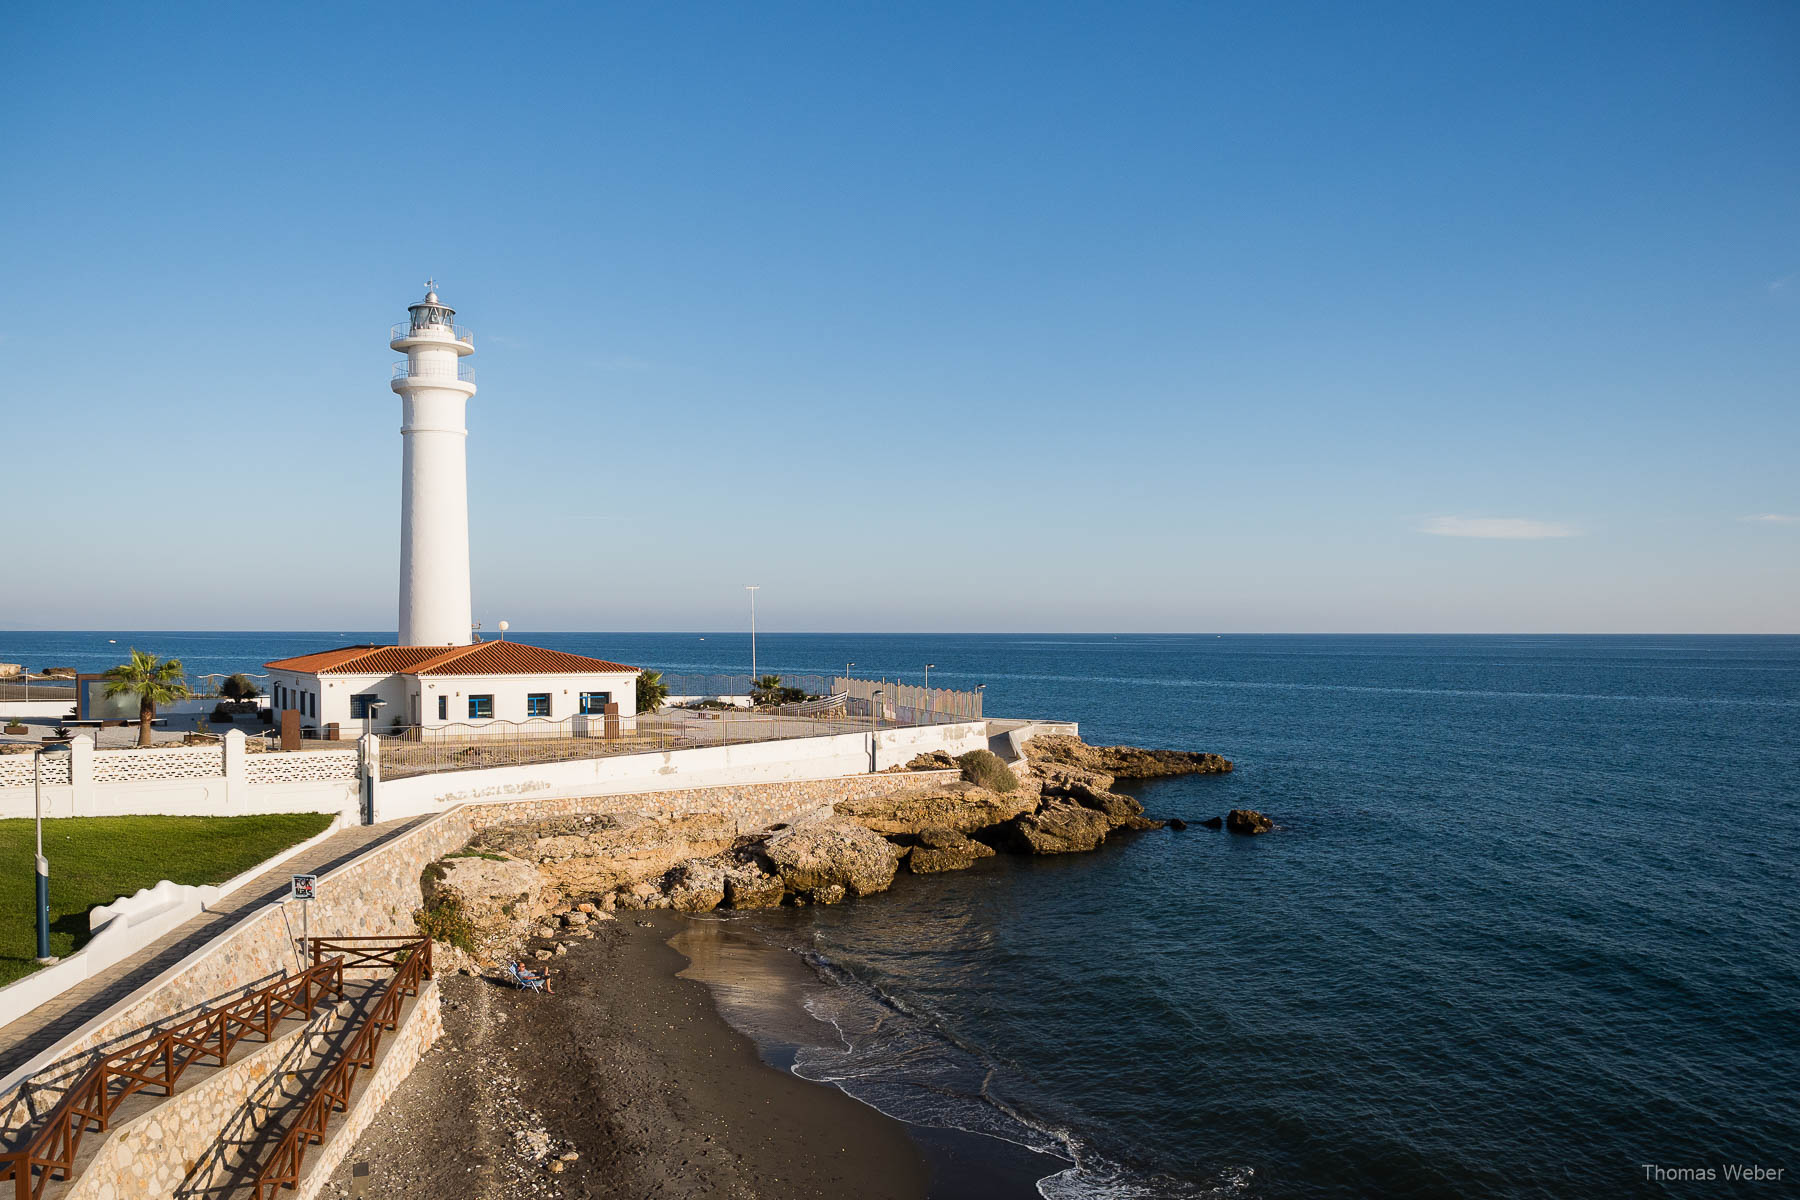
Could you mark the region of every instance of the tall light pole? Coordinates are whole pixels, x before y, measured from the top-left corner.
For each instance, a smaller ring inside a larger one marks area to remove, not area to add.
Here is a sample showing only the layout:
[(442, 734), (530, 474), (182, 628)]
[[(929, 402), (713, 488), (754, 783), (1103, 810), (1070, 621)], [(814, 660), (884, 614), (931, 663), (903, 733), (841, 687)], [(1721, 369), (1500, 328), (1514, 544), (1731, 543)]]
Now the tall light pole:
[(857, 664), (854, 662), (847, 662), (846, 665), (845, 676), (847, 683), (850, 677), (850, 670)]
[(49, 867), (42, 846), (41, 757), (44, 749), (41, 745), (33, 750), (34, 798), (36, 837), (35, 861), (36, 883), (36, 926), (37, 960), (41, 965), (52, 961), (49, 945), (48, 893)]
[(937, 664), (927, 663), (924, 670), (924, 686), (927, 691), (929, 690), (929, 671), (934, 668)]
[(746, 585), (746, 589), (750, 595), (750, 622), (752, 661), (752, 670), (751, 675), (753, 688), (758, 677), (757, 672), (756, 639), (755, 608), (755, 592), (759, 589), (759, 585)]

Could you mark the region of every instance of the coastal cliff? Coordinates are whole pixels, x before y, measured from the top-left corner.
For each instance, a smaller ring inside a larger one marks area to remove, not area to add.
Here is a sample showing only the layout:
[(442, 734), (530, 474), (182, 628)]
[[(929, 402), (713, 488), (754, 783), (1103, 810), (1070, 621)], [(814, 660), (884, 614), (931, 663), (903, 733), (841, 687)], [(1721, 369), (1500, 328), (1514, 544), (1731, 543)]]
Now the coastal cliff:
[[(923, 875), (963, 869), (996, 853), (1057, 854), (1092, 851), (1115, 833), (1163, 828), (1135, 799), (1112, 790), (1117, 778), (1229, 772), (1233, 764), (1217, 755), (1088, 745), (1073, 736), (1038, 736), (1025, 744), (1023, 758), (1009, 765), (985, 750), (953, 759), (941, 753), (918, 756), (906, 767), (922, 777), (917, 791), (842, 800), (793, 823), (744, 833), (723, 816), (697, 813), (676, 817), (591, 813), (489, 826), (464, 851), (437, 864), (427, 873), (427, 910), (449, 895), (472, 925), (471, 948), (489, 952), (534, 937), (555, 942), (619, 909), (673, 909), (686, 912), (834, 903), (887, 890), (902, 870)], [(562, 950), (564, 943), (534, 951), (545, 959)], [(545, 915), (561, 912), (561, 923), (542, 924)]]

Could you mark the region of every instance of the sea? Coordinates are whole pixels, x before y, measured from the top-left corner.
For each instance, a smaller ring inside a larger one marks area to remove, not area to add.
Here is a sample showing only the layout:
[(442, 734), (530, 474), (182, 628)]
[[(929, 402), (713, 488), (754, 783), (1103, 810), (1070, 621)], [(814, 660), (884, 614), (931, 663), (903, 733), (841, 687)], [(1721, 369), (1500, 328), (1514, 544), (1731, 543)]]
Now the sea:
[[(733, 930), (804, 967), (795, 999), (813, 1036), (740, 1012), (747, 1033), (786, 1045), (778, 1061), (917, 1126), (1028, 1155), (1031, 1190), (1048, 1199), (1162, 1197), (1550, 1197), (1785, 1194), (1800, 1180), (1800, 638), (1718, 636), (762, 635), (755, 648), (760, 669), (876, 676), (960, 688), (985, 685), (987, 713), (1077, 720), (1087, 741), (1218, 752), (1236, 763), (1233, 773), (1121, 784), (1156, 817), (1183, 817), (1189, 829), (1117, 835), (1092, 855), (988, 859), (965, 873), (901, 879), (889, 894), (849, 904), (754, 914)], [(182, 658), (192, 674), (252, 668), (271, 657), (392, 635), (351, 633), (0, 633), (0, 660), (100, 670), (130, 645)], [(682, 673), (748, 671), (746, 634), (540, 634), (525, 640)], [(1253, 838), (1205, 830), (1198, 822), (1241, 806), (1269, 814), (1276, 830)], [(1737, 1183), (1734, 1167), (1784, 1172), (1776, 1181)]]

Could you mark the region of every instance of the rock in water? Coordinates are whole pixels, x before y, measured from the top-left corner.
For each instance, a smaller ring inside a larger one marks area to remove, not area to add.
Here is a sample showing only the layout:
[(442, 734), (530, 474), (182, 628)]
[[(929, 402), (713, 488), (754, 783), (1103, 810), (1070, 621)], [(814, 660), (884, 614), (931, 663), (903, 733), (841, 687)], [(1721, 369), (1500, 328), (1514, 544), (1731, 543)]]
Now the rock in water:
[(884, 838), (861, 825), (835, 817), (803, 823), (777, 833), (766, 842), (764, 853), (787, 891), (808, 896), (821, 903), (831, 903), (847, 894), (859, 896), (883, 891), (893, 883), (901, 852)]
[(1034, 854), (1050, 854), (1092, 851), (1104, 840), (1109, 829), (1108, 819), (1101, 812), (1064, 800), (1047, 801), (1037, 812), (1021, 816), (1003, 828), (1008, 839), (1015, 848)]
[(1169, 818), (1166, 823), (1167, 827), (1174, 831), (1183, 831), (1187, 829), (1188, 825), (1186, 821), (1179, 818)]
[(726, 902), (733, 908), (750, 909), (779, 907), (785, 893), (785, 888), (780, 878), (767, 872), (755, 863), (741, 863), (729, 869), (725, 875)]
[(1065, 765), (1127, 778), (1143, 778), (1193, 773), (1218, 773), (1231, 771), (1234, 764), (1216, 754), (1148, 749), (1126, 746), (1092, 747), (1069, 735), (1038, 735), (1026, 744), (1026, 754), (1035, 764), (1039, 761)]
[(965, 869), (978, 859), (992, 856), (996, 853), (991, 847), (970, 839), (954, 829), (929, 829), (919, 834), (919, 844), (906, 854), (905, 861), (909, 870), (918, 875)]
[(1248, 810), (1232, 809), (1225, 818), (1225, 827), (1232, 832), (1242, 834), (1259, 834), (1269, 832), (1273, 827), (1273, 823), (1268, 817), (1256, 810)]
[(1216, 817), (1208, 818), (1200, 823), (1206, 828), (1212, 830), (1218, 830), (1222, 828), (1223, 822), (1222, 818)]

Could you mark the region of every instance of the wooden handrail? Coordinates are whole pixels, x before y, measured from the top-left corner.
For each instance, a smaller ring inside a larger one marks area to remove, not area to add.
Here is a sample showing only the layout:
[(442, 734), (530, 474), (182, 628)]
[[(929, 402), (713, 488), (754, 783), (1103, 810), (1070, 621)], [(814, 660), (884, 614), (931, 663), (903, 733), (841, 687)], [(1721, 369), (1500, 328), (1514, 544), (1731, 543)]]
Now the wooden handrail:
[(118, 1105), (141, 1089), (160, 1088), (170, 1096), (188, 1066), (203, 1058), (212, 1058), (223, 1068), (233, 1047), (252, 1031), (269, 1041), (275, 1025), (291, 1011), (310, 1018), (327, 992), (342, 1000), (344, 961), (334, 958), (317, 961), (305, 970), (222, 1005), (213, 1006), (161, 1032), (98, 1058), (66, 1091), (48, 1115), (42, 1128), (20, 1149), (0, 1155), (0, 1182), (12, 1180), (15, 1200), (38, 1200), (52, 1179), (69, 1179), (83, 1137), (91, 1127), (105, 1132)]
[(401, 1010), (407, 996), (418, 994), (424, 980), (431, 977), (431, 940), (425, 939), (396, 943), (391, 939), (361, 938), (320, 939), (312, 939), (315, 954), (327, 948), (320, 943), (370, 943), (384, 941), (398, 967), (367, 1016), (310, 1094), (300, 1114), (260, 1168), (255, 1185), (255, 1200), (270, 1200), (282, 1187), (298, 1189), (304, 1156), (313, 1143), (323, 1144), (334, 1112), (347, 1111), (358, 1070), (373, 1067), (383, 1033), (399, 1028)]

